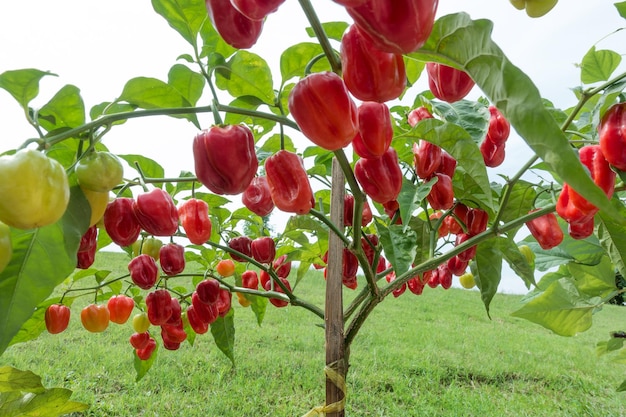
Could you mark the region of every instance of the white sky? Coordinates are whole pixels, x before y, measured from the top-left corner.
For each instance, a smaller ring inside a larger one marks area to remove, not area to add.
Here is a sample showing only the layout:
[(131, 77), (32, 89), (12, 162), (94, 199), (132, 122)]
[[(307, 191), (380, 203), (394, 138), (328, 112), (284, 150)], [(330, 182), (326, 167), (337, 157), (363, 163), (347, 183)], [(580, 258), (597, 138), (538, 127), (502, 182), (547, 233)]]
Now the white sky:
[[(87, 109), (103, 101), (110, 101), (120, 94), (126, 81), (137, 76), (143, 76), (165, 79), (177, 56), (191, 52), (189, 45), (154, 12), (149, 1), (110, 0), (106, 2), (83, 0), (25, 0), (4, 3), (0, 16), (0, 72), (24, 68), (35, 68), (56, 73), (60, 77), (46, 77), (41, 81), (41, 95), (30, 104), (38, 108), (66, 83), (80, 87)], [(563, 0), (547, 15), (539, 19), (528, 18), (524, 12), (514, 9), (507, 0), (440, 0), (438, 16), (464, 10), (473, 18), (485, 18), (494, 21), (493, 38), (512, 61), (531, 77), (544, 97), (554, 102), (557, 107), (566, 108), (575, 104), (570, 88), (579, 85), (579, 71), (576, 65), (591, 46), (624, 25), (624, 20), (617, 14), (612, 1), (598, 0), (591, 2)], [(114, 153), (140, 153), (165, 165), (167, 175), (176, 176), (181, 169), (193, 171), (191, 142), (197, 130), (191, 123), (177, 119), (161, 117), (141, 120), (132, 120), (106, 134), (105, 143)], [(306, 20), (296, 0), (287, 0), (276, 13), (268, 17), (260, 41), (250, 50), (264, 57), (278, 75), (279, 53), (296, 42), (309, 40), (304, 30)], [(20, 108), (9, 94), (0, 89), (0, 151), (15, 148), (36, 133), (26, 122)], [(514, 173), (526, 160), (527, 148), (521, 139), (513, 136), (507, 144), (507, 159), (499, 172)], [(340, 6), (329, 0), (313, 0), (322, 21), (350, 20)], [(620, 32), (598, 43), (597, 48), (619, 50), (624, 43), (624, 33)], [(503, 291), (524, 292), (525, 288), (518, 277), (503, 277)], [(211, 115), (199, 116), (203, 126), (208, 127), (212, 121)], [(423, 78), (421, 87), (413, 91), (418, 92), (428, 88)], [(475, 90), (469, 98), (477, 98), (480, 92)]]

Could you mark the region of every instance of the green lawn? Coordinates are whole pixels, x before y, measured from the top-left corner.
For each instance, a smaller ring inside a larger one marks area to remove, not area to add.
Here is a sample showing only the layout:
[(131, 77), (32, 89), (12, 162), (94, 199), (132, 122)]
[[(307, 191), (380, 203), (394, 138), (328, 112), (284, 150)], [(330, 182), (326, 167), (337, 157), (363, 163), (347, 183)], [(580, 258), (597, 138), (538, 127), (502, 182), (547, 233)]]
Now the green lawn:
[[(518, 307), (519, 296), (497, 294), (491, 305), (492, 321), (487, 317), (478, 292), (458, 289), (443, 290), (426, 288), (422, 297), (407, 292), (398, 299), (389, 298), (375, 310), (352, 346), (348, 385), (347, 416), (626, 416), (626, 394), (615, 393), (615, 389), (626, 376), (626, 368), (595, 354), (595, 343), (607, 339), (610, 331), (621, 329), (625, 309), (609, 305), (595, 316), (591, 331), (572, 338), (559, 337), (541, 327), (508, 315)], [(160, 349), (154, 365), (144, 379), (136, 383), (132, 349), (128, 342), (132, 329), (130, 325), (112, 325), (103, 334), (91, 334), (82, 329), (78, 315), (79, 308), (90, 300), (75, 304), (69, 330), (59, 335), (44, 334), (37, 341), (11, 346), (0, 359), (0, 364), (32, 371), (42, 376), (45, 387), (65, 387), (74, 391), (73, 400), (90, 403), (91, 409), (82, 416), (301, 416), (324, 401), (324, 334), (317, 318), (302, 309), (290, 307), (279, 309), (269, 306), (262, 328), (258, 326), (252, 312), (235, 303), (236, 343), (235, 349), (236, 367), (218, 350), (209, 334), (198, 336), (194, 345), (183, 344), (180, 350), (172, 352)], [(323, 299), (324, 282), (319, 274), (311, 274), (300, 284), (299, 291), (318, 303)], [(98, 265), (123, 271), (126, 265), (120, 255), (99, 255)]]

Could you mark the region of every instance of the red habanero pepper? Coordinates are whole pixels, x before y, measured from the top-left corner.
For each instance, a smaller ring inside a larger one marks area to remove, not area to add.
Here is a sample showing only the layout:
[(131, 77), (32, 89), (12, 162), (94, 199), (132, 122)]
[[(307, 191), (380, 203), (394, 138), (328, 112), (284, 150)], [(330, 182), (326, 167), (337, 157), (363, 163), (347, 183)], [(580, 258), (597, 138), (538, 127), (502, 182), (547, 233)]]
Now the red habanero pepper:
[(440, 64), (429, 62), (426, 67), (429, 83), (429, 87), (434, 96), (444, 101), (451, 103), (461, 100), (469, 93), (475, 84), (469, 75), (462, 71), (455, 68)]
[(141, 227), (138, 222), (133, 209), (134, 199), (123, 197), (118, 197), (107, 205), (103, 218), (103, 222), (107, 233), (114, 243), (122, 247), (131, 245), (136, 242), (141, 231)]
[(129, 261), (128, 268), (132, 281), (139, 287), (146, 290), (151, 288), (155, 285), (158, 278), (158, 267), (154, 259), (149, 254), (142, 254)]
[(271, 13), (275, 12), (278, 8), (286, 0), (230, 0), (231, 4), (243, 15), (252, 20), (262, 20)]
[(207, 304), (214, 304), (218, 301), (219, 297), (220, 285), (216, 279), (208, 278), (198, 283), (195, 290), (198, 298), (202, 303)]
[(273, 267), (275, 271), (277, 276), (281, 278), (287, 278), (291, 271), (291, 267), (292, 265), (291, 261), (287, 261), (287, 255), (282, 255), (275, 259), (273, 263)]
[[(426, 284), (426, 281), (424, 280), (418, 275), (408, 280), (406, 284), (410, 292), (411, 292), (416, 295), (421, 295)], [(430, 270), (428, 274), (429, 278), (430, 276)], [(424, 277), (428, 276), (427, 275), (425, 272)]]
[(584, 239), (592, 235), (594, 231), (594, 219), (592, 216), (590, 219), (584, 222), (574, 223), (568, 223), (568, 232), (570, 236), (574, 239), (581, 240), (579, 239)]
[(172, 303), (170, 294), (167, 290), (161, 289), (162, 290), (157, 290), (148, 294), (145, 299), (148, 317), (151, 324), (160, 326), (168, 321), (172, 315)]
[[(464, 262), (468, 262), (474, 258), (478, 247), (474, 245), (469, 248), (465, 250), (457, 255), (460, 261)], [(458, 246), (464, 243), (472, 237), (466, 233), (460, 233), (456, 235), (455, 246)]]
[(414, 127), (422, 120), (429, 118), (433, 118), (433, 116), (430, 112), (426, 107), (420, 107), (410, 111), (407, 117), (408, 124), (412, 127)]
[(435, 210), (448, 210), (454, 205), (454, 192), (451, 178), (445, 174), (435, 173), (434, 175), (438, 180), (433, 186), (427, 197), (427, 199), (431, 206)]
[[(580, 160), (582, 164), (590, 170), (591, 177), (595, 184), (603, 190), (609, 200), (613, 194), (616, 174), (611, 168), (604, 156), (599, 145), (589, 145), (582, 147), (579, 151)], [(570, 187), (570, 201), (584, 213), (589, 213), (597, 210), (597, 207), (589, 202)]]
[(342, 261), (342, 283), (347, 287), (351, 289), (356, 289), (358, 285), (356, 278), (357, 273), (359, 265), (358, 260), (355, 254), (347, 248), (343, 248)]
[(492, 142), (497, 145), (501, 145), (505, 143), (510, 135), (510, 124), (508, 121), (500, 112), (495, 106), (489, 106), (490, 118), (486, 139), (490, 140)]
[(383, 204), (396, 199), (401, 191), (403, 177), (399, 165), (398, 156), (394, 148), (390, 147), (381, 158), (375, 159), (362, 158), (357, 161), (354, 168), (354, 173), (356, 178), (366, 194), (374, 201)]
[(337, 74), (330, 72), (320, 72), (311, 74), (300, 80), (290, 92), (288, 100), (288, 108), (303, 134), (315, 144), (327, 150), (334, 151), (346, 147), (358, 132), (357, 108), (348, 91), (342, 79)]
[(213, 26), (226, 43), (235, 48), (240, 49), (246, 49), (252, 47), (257, 41), (262, 31), (264, 20), (253, 20), (247, 17), (235, 8), (230, 0), (205, 0), (205, 4), (208, 14)]
[(597, 209), (588, 212), (584, 212), (574, 205), (571, 200), (572, 191), (568, 184), (564, 183), (561, 191), (557, 200), (556, 209), (557, 214), (563, 219), (570, 224), (575, 223), (585, 223), (595, 215), (597, 211)]
[(297, 154), (284, 150), (280, 150), (266, 159), (265, 166), (266, 174), (272, 198), (276, 207), (285, 212), (300, 214), (307, 214), (315, 204), (314, 196), (311, 187), (308, 176), (304, 168), (302, 160)]
[(69, 324), (70, 317), (71, 311), (69, 307), (65, 305), (59, 304), (54, 304), (47, 307), (44, 315), (44, 319), (47, 331), (51, 334), (57, 334), (62, 332), (66, 330)]
[(347, 7), (347, 11), (361, 30), (373, 41), (376, 48), (387, 52), (399, 54), (408, 54), (421, 47), (429, 36), (432, 30), (439, 0), (365, 0), (361, 6)]
[(404, 60), (401, 54), (385, 52), (377, 49), (369, 38), (355, 25), (351, 25), (342, 37), (340, 51), (342, 66), (342, 76), (348, 90), (358, 99), (365, 102), (370, 101), (382, 103), (398, 98), (406, 87), (406, 76)]
[(209, 215), (209, 211), (208, 204), (202, 200), (194, 198), (191, 198), (182, 203), (178, 209), (178, 215), (182, 226), (190, 242), (197, 245), (202, 245), (208, 241), (211, 235), (212, 225)]
[(460, 276), (465, 273), (469, 263), (469, 261), (465, 261), (461, 260), (458, 256), (455, 256), (448, 260), (447, 265), (449, 269), (452, 273), (453, 275)]
[(211, 324), (217, 319), (218, 315), (218, 311), (216, 303), (208, 304), (202, 302), (199, 298), (197, 292), (194, 291), (192, 294), (192, 304), (198, 316), (204, 323)]
[[(248, 257), (252, 257), (251, 249), (251, 245), (252, 239), (246, 236), (238, 236), (231, 239), (228, 243), (229, 248), (235, 250)], [(247, 262), (247, 260), (238, 255), (232, 253), (228, 253), (233, 260), (240, 262)]]
[(467, 212), (467, 224), (468, 233), (472, 236), (479, 234), (485, 231), (488, 223), (489, 217), (487, 212), (481, 209), (477, 208), (470, 208)]
[(456, 169), (457, 161), (454, 157), (445, 151), (442, 150), (441, 157), (441, 163), (437, 171), (438, 172), (446, 175), (453, 179), (455, 170)]
[(259, 281), (258, 275), (256, 271), (252, 270), (246, 270), (246, 271), (242, 273), (241, 277), (242, 281), (242, 285), (244, 288), (253, 289), (258, 289)]
[[(392, 292), (393, 296), (396, 298), (403, 294), (406, 290), (407, 286), (404, 282), (400, 287)], [(386, 279), (388, 283), (395, 281), (396, 277), (395, 271), (391, 271), (393, 272), (388, 273), (385, 278)]]
[(159, 251), (159, 262), (164, 273), (168, 276), (174, 276), (183, 272), (185, 268), (185, 259), (184, 248), (182, 245), (174, 243), (169, 243), (162, 246)]
[(170, 236), (176, 233), (179, 221), (177, 209), (171, 196), (165, 190), (155, 187), (152, 191), (138, 195), (133, 204), (133, 210), (140, 226), (146, 232), (155, 236)]
[[(533, 236), (544, 250), (548, 250), (557, 246), (563, 241), (564, 236), (557, 219), (554, 213), (548, 213), (525, 223), (526, 225)], [(538, 210), (534, 210), (529, 213), (531, 213)]]
[(602, 118), (599, 127), (599, 142), (602, 152), (609, 163), (621, 171), (626, 171), (626, 103), (618, 103), (610, 107), (606, 112)]
[(376, 254), (376, 247), (378, 246), (379, 240), (378, 236), (374, 234), (368, 234), (361, 238), (361, 245), (370, 265), (373, 266), (374, 258)]
[(448, 289), (451, 287), (452, 283), (452, 277), (453, 275), (447, 264), (448, 263), (444, 263), (440, 265), (439, 265), (437, 269), (439, 282), (443, 289)]
[(254, 138), (250, 129), (246, 125), (214, 126), (197, 134), (193, 141), (193, 152), (195, 168), (195, 172), (200, 182), (215, 194), (226, 195), (234, 195), (242, 193), (249, 185), (256, 174), (258, 163), (254, 145)]
[(420, 140), (419, 146), (416, 142), (413, 145), (412, 150), (414, 157), (414, 163), (416, 170), (417, 176), (422, 179), (430, 179), (434, 173), (437, 172), (441, 165), (442, 157), (442, 150), (439, 146), (424, 140)]
[(128, 320), (134, 308), (135, 304), (134, 299), (128, 296), (124, 295), (115, 295), (110, 298), (107, 303), (107, 307), (109, 311), (110, 321), (119, 324), (125, 324)]
[[(269, 300), (274, 306), (279, 307), (285, 307), (290, 303), (282, 299), (274, 298), (270, 298)], [(285, 278), (280, 278), (281, 281), (290, 292), (291, 288), (289, 281)], [(270, 291), (272, 287), (272, 283), (270, 279), (263, 286), (266, 291)], [(284, 293), (284, 291), (279, 284), (275, 284), (273, 291), (280, 293)]]
[(187, 314), (187, 318), (190, 326), (196, 334), (203, 334), (207, 333), (209, 328), (208, 324), (200, 316), (196, 308), (195, 308), (193, 304), (186, 309)]
[(505, 144), (498, 145), (487, 138), (485, 138), (482, 142), (480, 146), (480, 150), (483, 157), (483, 160), (486, 166), (493, 168), (501, 165), (505, 158)]
[[(344, 197), (344, 226), (348, 227), (353, 225), (354, 213), (354, 196), (347, 194)], [(369, 204), (367, 200), (364, 200), (362, 208), (361, 226), (363, 227), (370, 223), (373, 219), (373, 215)]]
[(276, 253), (275, 241), (270, 237), (264, 236), (253, 239), (251, 243), (251, 253), (253, 258), (258, 262), (263, 264), (267, 264), (272, 263), (275, 257)]
[(393, 137), (393, 129), (390, 115), (388, 107), (384, 103), (368, 102), (363, 102), (358, 109), (358, 121), (359, 127), (358, 132), (352, 141), (352, 145), (355, 152), (362, 158), (370, 158), (374, 159), (380, 157), (386, 152), (390, 145)]
[(249, 186), (244, 191), (242, 195), (242, 203), (251, 211), (260, 217), (264, 217), (270, 214), (273, 210), (275, 206), (272, 200), (270, 190), (266, 176), (258, 176), (253, 178)]
[(80, 269), (87, 269), (94, 263), (95, 259), (95, 255), (97, 248), (97, 233), (98, 235), (97, 227), (94, 225), (89, 228), (82, 237), (80, 242), (79, 247), (77, 254), (77, 262), (76, 267)]

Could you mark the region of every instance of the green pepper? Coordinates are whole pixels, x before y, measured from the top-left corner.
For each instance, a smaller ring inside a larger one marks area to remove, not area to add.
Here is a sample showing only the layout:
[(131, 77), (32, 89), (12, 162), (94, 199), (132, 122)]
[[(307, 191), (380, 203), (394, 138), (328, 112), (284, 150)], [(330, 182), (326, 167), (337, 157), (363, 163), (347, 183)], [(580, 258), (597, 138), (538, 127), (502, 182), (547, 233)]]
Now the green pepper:
[(123, 167), (119, 159), (114, 154), (107, 152), (92, 152), (78, 161), (75, 167), (75, 171), (79, 185), (84, 189), (99, 192), (107, 192), (111, 190), (121, 182), (123, 178)]
[(558, 0), (510, 0), (512, 5), (519, 10), (526, 10), (527, 16), (535, 18), (540, 17), (548, 13), (556, 4)]

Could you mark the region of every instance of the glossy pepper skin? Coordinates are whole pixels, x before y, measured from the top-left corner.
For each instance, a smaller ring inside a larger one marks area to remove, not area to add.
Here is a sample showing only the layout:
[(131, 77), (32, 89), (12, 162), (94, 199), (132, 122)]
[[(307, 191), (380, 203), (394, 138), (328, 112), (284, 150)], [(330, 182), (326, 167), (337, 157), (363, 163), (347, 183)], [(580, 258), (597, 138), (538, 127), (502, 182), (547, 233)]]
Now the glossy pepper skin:
[(123, 324), (127, 322), (132, 312), (135, 305), (133, 298), (125, 295), (115, 295), (110, 298), (107, 303), (107, 307), (109, 311), (110, 321), (119, 324)]
[(186, 262), (185, 261), (184, 247), (182, 245), (174, 243), (169, 243), (162, 246), (159, 251), (159, 260), (162, 270), (166, 275), (171, 276), (178, 275), (184, 271)]
[[(353, 225), (354, 213), (354, 196), (347, 194), (344, 197), (344, 226), (348, 227)], [(366, 199), (363, 204), (362, 209), (361, 226), (364, 227), (368, 224), (373, 220), (373, 216), (370, 205)]]
[(435, 210), (447, 210), (453, 207), (454, 201), (454, 192), (451, 178), (447, 175), (439, 173), (435, 173), (433, 177), (438, 179), (427, 196), (427, 199), (431, 206)]
[[(252, 239), (246, 236), (238, 236), (231, 239), (228, 243), (229, 248), (235, 250), (248, 257), (252, 257), (251, 248)], [(236, 254), (229, 253), (230, 257), (234, 260), (240, 262), (247, 262), (247, 260)]]
[(131, 245), (136, 242), (141, 231), (141, 227), (138, 222), (133, 209), (134, 199), (125, 197), (118, 197), (107, 205), (103, 218), (104, 225), (107, 233), (116, 244), (123, 247)]
[(619, 103), (610, 107), (603, 116), (599, 128), (599, 142), (602, 152), (609, 163), (621, 171), (626, 171), (626, 103)]
[(71, 311), (69, 307), (61, 304), (53, 304), (48, 307), (45, 312), (44, 318), (47, 331), (51, 334), (57, 334), (62, 332), (67, 329), (69, 323)]
[(128, 268), (132, 280), (140, 289), (150, 289), (155, 285), (158, 278), (158, 267), (154, 259), (150, 255), (142, 254), (129, 261)]
[(272, 238), (267, 236), (263, 236), (254, 239), (251, 243), (251, 250), (252, 256), (258, 263), (268, 264), (272, 263), (275, 257), (276, 253), (276, 248), (274, 240)]
[(234, 7), (231, 0), (206, 0), (205, 5), (210, 19), (215, 29), (228, 45), (238, 49), (246, 49), (252, 47), (257, 41), (262, 31), (263, 25), (263, 20), (253, 20), (247, 17)]
[(284, 150), (280, 150), (266, 159), (265, 166), (266, 174), (272, 199), (277, 208), (285, 212), (300, 214), (307, 214), (315, 204), (313, 192), (301, 158), (296, 154), (292, 152)]
[(420, 140), (419, 145), (415, 142), (412, 149), (414, 157), (414, 163), (416, 170), (417, 176), (422, 179), (430, 179), (440, 167), (442, 159), (442, 150), (439, 146), (424, 140)]
[(432, 113), (425, 107), (420, 107), (412, 110), (408, 113), (407, 117), (407, 121), (410, 126), (414, 127), (422, 120), (429, 118), (433, 118)]
[(80, 269), (86, 269), (90, 267), (94, 262), (97, 248), (97, 236), (98, 232), (96, 226), (91, 226), (85, 233), (81, 238), (77, 255), (77, 263), (76, 267)]
[(376, 47), (383, 51), (399, 54), (408, 54), (421, 47), (431, 33), (438, 4), (438, 0), (365, 0), (363, 4), (345, 9), (359, 27), (373, 42)]
[(179, 221), (177, 209), (171, 196), (165, 191), (159, 188), (152, 189), (152, 191), (138, 195), (136, 199), (133, 203), (133, 209), (136, 219), (143, 230), (155, 236), (170, 236), (176, 233)]
[(311, 74), (300, 80), (289, 94), (288, 107), (290, 112), (304, 135), (315, 144), (329, 151), (334, 151), (345, 147), (350, 143), (358, 131), (357, 109), (356, 105), (350, 96), (344, 82), (337, 74), (330, 72), (320, 72)]
[(251, 131), (246, 125), (228, 125), (226, 126), (214, 126), (197, 134), (193, 141), (193, 151), (196, 176), (200, 182), (215, 194), (226, 195), (236, 195), (241, 193), (248, 187), (255, 175), (258, 167), (258, 162), (254, 146), (254, 139)]
[(266, 176), (258, 176), (253, 178), (249, 186), (244, 191), (242, 195), (242, 203), (251, 211), (261, 217), (268, 216), (273, 210), (275, 206), (271, 196), (269, 185)]
[(441, 64), (429, 62), (426, 67), (429, 83), (429, 87), (434, 96), (444, 101), (451, 103), (461, 100), (471, 91), (475, 83), (468, 74), (460, 70)]
[(403, 174), (400, 169), (397, 153), (391, 146), (380, 159), (370, 159), (362, 158), (357, 161), (354, 168), (354, 173), (357, 180), (367, 195), (374, 201), (383, 204), (396, 199), (401, 191)]
[(570, 224), (585, 223), (589, 221), (596, 214), (597, 210), (589, 212), (584, 212), (572, 203), (571, 198), (573, 190), (565, 182), (557, 200), (556, 209), (557, 214), (563, 219)]
[(403, 56), (399, 54), (380, 51), (374, 45), (370, 38), (364, 35), (356, 25), (351, 25), (342, 37), (340, 51), (342, 66), (342, 75), (346, 86), (353, 96), (362, 101), (372, 101), (381, 103), (399, 98), (406, 86), (406, 74)]
[(358, 123), (359, 127), (358, 132), (352, 141), (352, 145), (355, 152), (362, 158), (367, 158), (374, 159), (382, 156), (386, 152), (390, 145), (393, 137), (393, 130), (390, 113), (386, 104), (374, 102), (363, 102), (358, 109)]
[[(605, 158), (600, 146), (598, 145), (589, 145), (582, 147), (579, 151), (579, 156), (582, 164), (589, 169), (591, 177), (595, 184), (603, 190), (608, 199), (612, 197), (614, 190), (614, 186), (616, 177), (616, 173), (611, 169), (609, 163)], [(570, 187), (570, 201), (584, 213), (597, 212), (597, 207), (589, 202)]]
[(246, 17), (252, 20), (262, 20), (269, 14), (276, 11), (278, 8), (285, 0), (230, 0), (231, 4), (242, 14)]
[(150, 293), (147, 295), (145, 300), (146, 304), (148, 317), (151, 324), (158, 326), (165, 324), (169, 320), (173, 313), (172, 307), (171, 296), (167, 290), (161, 289)]
[(533, 236), (544, 250), (548, 250), (557, 246), (563, 241), (564, 235), (558, 223), (557, 217), (552, 213), (548, 213), (544, 215), (527, 222), (526, 225)]
[(499, 166), (504, 162), (505, 156), (505, 143), (497, 144), (493, 142), (487, 138), (486, 138), (481, 142), (480, 149), (485, 165), (492, 168)]
[(510, 124), (506, 118), (502, 114), (495, 106), (489, 106), (490, 117), (488, 129), (487, 133), (486, 138), (492, 142), (497, 145), (501, 145), (506, 142), (510, 134)]
[(208, 241), (211, 235), (212, 229), (212, 223), (209, 217), (209, 208), (207, 203), (201, 199), (191, 198), (181, 204), (178, 209), (178, 216), (181, 224), (190, 242), (197, 245), (202, 245)]

